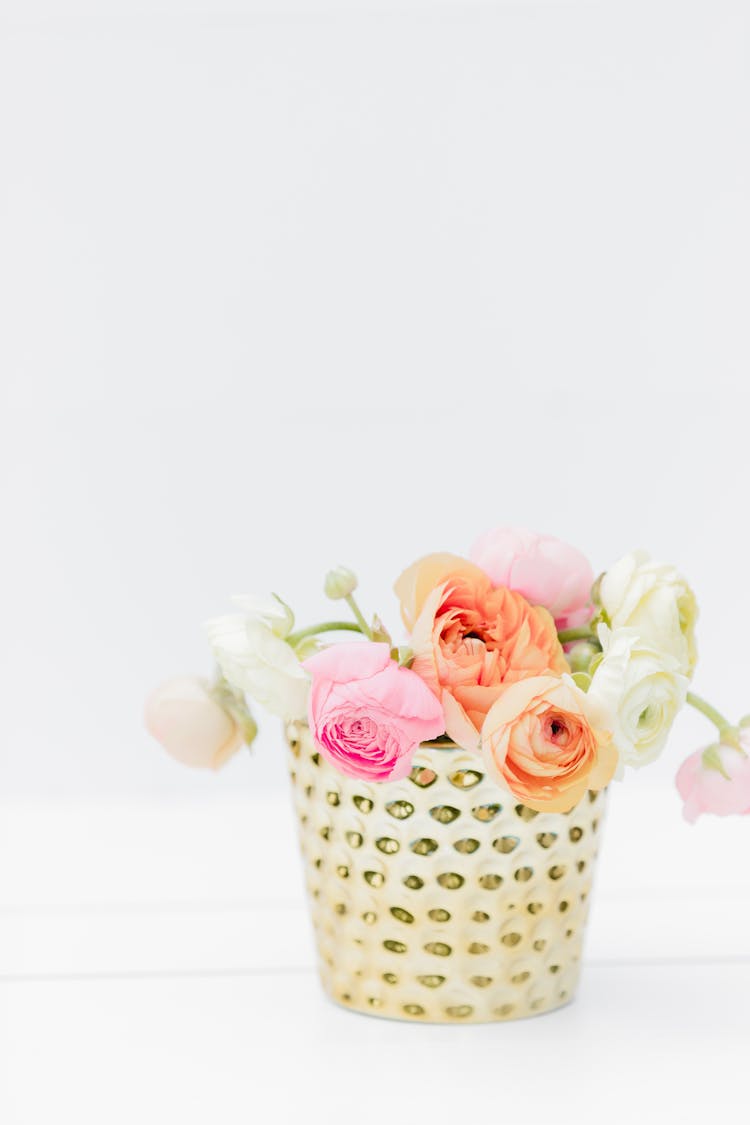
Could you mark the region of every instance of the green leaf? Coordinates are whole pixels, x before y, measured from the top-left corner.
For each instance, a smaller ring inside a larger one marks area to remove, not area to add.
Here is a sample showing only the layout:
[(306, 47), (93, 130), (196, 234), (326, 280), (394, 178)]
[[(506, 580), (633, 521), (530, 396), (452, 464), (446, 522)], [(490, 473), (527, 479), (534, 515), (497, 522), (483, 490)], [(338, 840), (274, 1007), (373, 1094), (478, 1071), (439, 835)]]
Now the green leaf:
[(280, 635), (282, 639), (287, 637), (293, 630), (295, 622), (295, 616), (290, 606), (276, 593), (272, 591), (272, 596), (280, 605), (284, 611), (286, 616), (286, 622), (281, 627), (282, 631)]
[(387, 643), (389, 646), (393, 643), (389, 632), (380, 618), (377, 614), (373, 616), (371, 628), (371, 637), (374, 642)]
[(720, 744), (713, 744), (703, 751), (702, 758), (702, 764), (705, 769), (714, 770), (720, 773), (726, 780), (730, 781), (731, 777), (727, 772), (722, 762), (719, 754)]

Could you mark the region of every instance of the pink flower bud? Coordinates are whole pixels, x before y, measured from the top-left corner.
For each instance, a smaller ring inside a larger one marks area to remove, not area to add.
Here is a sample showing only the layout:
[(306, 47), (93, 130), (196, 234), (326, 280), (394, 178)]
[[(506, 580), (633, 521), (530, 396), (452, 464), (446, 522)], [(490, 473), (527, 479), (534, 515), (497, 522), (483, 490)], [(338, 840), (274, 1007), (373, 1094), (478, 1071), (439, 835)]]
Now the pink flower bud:
[(550, 611), (559, 630), (583, 625), (592, 618), (591, 593), (594, 576), (589, 562), (578, 549), (551, 536), (538, 534), (521, 528), (499, 527), (480, 536), (474, 544), (470, 556), (471, 560), (489, 576), (494, 586), (506, 587), (521, 594), (533, 605), (541, 605)]
[(144, 716), (146, 728), (177, 761), (192, 767), (218, 769), (243, 745), (243, 737), (237, 722), (214, 698), (206, 681), (195, 677), (179, 677), (168, 681), (158, 687), (147, 699)]
[(704, 763), (702, 750), (697, 751), (684, 761), (676, 776), (676, 785), (684, 802), (683, 813), (686, 820), (693, 823), (702, 812), (722, 816), (737, 814), (750, 814), (750, 758), (741, 751), (722, 744), (716, 752), (723, 771), (708, 766)]

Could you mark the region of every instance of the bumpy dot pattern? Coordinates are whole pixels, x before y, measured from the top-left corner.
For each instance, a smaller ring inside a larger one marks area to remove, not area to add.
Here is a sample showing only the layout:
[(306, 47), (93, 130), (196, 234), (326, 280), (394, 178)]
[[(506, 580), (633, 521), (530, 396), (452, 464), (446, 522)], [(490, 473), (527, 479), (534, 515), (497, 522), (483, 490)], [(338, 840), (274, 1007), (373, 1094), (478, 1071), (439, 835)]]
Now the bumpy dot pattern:
[(292, 781), (323, 987), (335, 1001), (358, 1011), (411, 1021), (468, 1023), (513, 1019), (555, 1009), (571, 999), (578, 981), (583, 936), (605, 794), (591, 792), (568, 814), (537, 813), (520, 804), (483, 774), (478, 758), (458, 748), (420, 747), (410, 776), (399, 782), (371, 784), (341, 776), (317, 750), (307, 726), (293, 723), (287, 730)]

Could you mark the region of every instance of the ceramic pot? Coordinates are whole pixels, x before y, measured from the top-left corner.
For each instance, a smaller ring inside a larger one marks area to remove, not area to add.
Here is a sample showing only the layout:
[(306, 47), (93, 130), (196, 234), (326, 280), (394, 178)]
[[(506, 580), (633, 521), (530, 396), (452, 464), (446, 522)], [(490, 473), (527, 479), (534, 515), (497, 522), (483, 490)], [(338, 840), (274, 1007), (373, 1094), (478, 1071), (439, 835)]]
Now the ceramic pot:
[(520, 804), (483, 772), (480, 758), (457, 747), (420, 746), (410, 776), (398, 782), (371, 784), (343, 776), (317, 751), (307, 726), (297, 723), (287, 727), (292, 785), (323, 989), (333, 1001), (359, 1012), (413, 1021), (466, 1023), (513, 1019), (550, 1011), (570, 1002), (576, 990), (593, 874), (606, 793), (589, 792), (569, 813), (538, 813)]

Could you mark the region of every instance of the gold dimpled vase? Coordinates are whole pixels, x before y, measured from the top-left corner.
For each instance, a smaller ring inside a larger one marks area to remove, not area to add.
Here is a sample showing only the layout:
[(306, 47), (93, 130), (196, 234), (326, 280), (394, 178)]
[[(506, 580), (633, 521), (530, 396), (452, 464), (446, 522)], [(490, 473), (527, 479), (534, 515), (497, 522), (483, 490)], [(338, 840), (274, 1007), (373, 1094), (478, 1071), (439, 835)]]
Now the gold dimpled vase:
[(605, 794), (590, 792), (569, 813), (538, 813), (520, 804), (483, 772), (481, 759), (455, 746), (422, 745), (416, 753), (410, 775), (401, 781), (373, 784), (343, 776), (317, 750), (307, 725), (296, 723), (287, 728), (291, 777), (322, 984), (330, 999), (353, 1010), (379, 1016), (425, 1022), (483, 1022), (526, 1017), (555, 1009), (570, 1001), (576, 989)]

